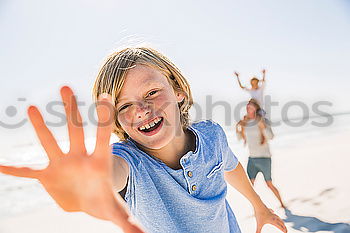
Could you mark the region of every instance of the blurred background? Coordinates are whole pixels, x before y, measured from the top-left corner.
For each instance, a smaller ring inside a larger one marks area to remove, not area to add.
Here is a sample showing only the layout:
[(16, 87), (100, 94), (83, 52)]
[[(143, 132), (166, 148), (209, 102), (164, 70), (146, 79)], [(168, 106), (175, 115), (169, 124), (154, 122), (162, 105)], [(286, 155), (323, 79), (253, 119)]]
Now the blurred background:
[[(320, 185), (309, 189), (306, 199), (319, 194), (328, 189), (335, 192), (342, 214), (323, 215), (317, 218), (330, 224), (337, 223), (347, 224), (350, 220), (349, 204), (341, 204), (350, 194), (345, 164), (340, 161), (349, 161), (350, 150), (345, 146), (350, 134), (349, 100), (350, 74), (350, 1), (343, 0), (280, 1), (276, 0), (186, 1), (164, 1), (156, 0), (142, 1), (82, 0), (40, 1), (0, 0), (0, 149), (0, 164), (39, 165), (48, 162), (27, 119), (26, 110), (31, 103), (39, 106), (46, 120), (52, 123), (51, 128), (63, 148), (67, 146), (67, 131), (58, 114), (64, 112), (60, 103), (59, 88), (65, 84), (72, 87), (81, 103), (82, 114), (87, 123), (86, 133), (89, 147), (93, 147), (95, 134), (91, 111), (92, 107), (91, 89), (99, 68), (106, 56), (120, 48), (128, 46), (145, 45), (158, 49), (167, 56), (178, 66), (190, 83), (196, 106), (191, 112), (193, 120), (212, 118), (224, 126), (232, 149), (244, 163), (248, 155), (246, 150), (234, 135), (233, 127), (244, 109), (242, 104), (249, 99), (249, 95), (240, 89), (232, 72), (239, 71), (243, 85), (249, 86), (249, 79), (254, 76), (262, 78), (261, 70), (266, 68), (266, 93), (277, 105), (273, 107), (270, 118), (278, 121), (286, 116), (298, 123), (296, 127), (286, 121), (275, 127), (276, 139), (273, 143), (275, 154), (284, 154), (275, 160), (284, 164), (275, 168), (275, 174), (281, 177), (289, 176), (298, 169), (306, 168), (303, 172), (290, 178), (299, 181), (288, 185), (285, 178), (275, 179), (283, 190), (306, 188), (319, 178), (320, 172), (334, 175), (323, 175), (330, 186)], [(53, 205), (51, 200), (36, 181), (9, 177), (0, 174), (0, 219), (14, 217), (45, 205)], [(320, 145), (327, 145), (329, 150), (323, 157), (314, 153)], [(300, 196), (285, 192), (286, 199), (291, 203), (301, 201)], [(324, 158), (320, 170), (310, 171), (307, 166), (316, 166), (319, 157)], [(323, 211), (311, 206), (308, 213), (310, 217)], [(297, 147), (304, 156), (291, 159)], [(301, 151), (302, 143), (311, 140), (309, 148)], [(338, 161), (338, 166), (329, 167), (329, 160)], [(312, 107), (318, 103), (323, 116)], [(324, 232), (319, 229), (305, 228), (314, 232)], [(238, 214), (243, 223), (247, 221), (243, 215)], [(308, 156), (310, 163), (301, 163)], [(325, 213), (333, 207), (323, 207)], [(306, 179), (305, 186), (297, 186)], [(325, 203), (329, 199), (322, 199), (319, 203)], [(323, 126), (316, 126), (313, 122), (318, 122)], [(11, 232), (2, 230), (0, 220), (0, 232)], [(305, 171), (311, 172), (307, 178)]]

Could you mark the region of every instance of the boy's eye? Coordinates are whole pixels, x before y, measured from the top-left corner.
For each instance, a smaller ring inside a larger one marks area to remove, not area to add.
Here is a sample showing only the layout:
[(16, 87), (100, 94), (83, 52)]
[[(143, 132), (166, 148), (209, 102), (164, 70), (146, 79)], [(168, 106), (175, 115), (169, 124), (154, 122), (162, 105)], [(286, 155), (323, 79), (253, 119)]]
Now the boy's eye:
[(149, 92), (147, 96), (147, 97), (150, 96), (154, 95), (159, 91), (156, 90), (152, 90), (154, 91)]
[(123, 106), (119, 108), (119, 111), (121, 111), (129, 107), (131, 105), (129, 104), (125, 104), (127, 105), (123, 105)]

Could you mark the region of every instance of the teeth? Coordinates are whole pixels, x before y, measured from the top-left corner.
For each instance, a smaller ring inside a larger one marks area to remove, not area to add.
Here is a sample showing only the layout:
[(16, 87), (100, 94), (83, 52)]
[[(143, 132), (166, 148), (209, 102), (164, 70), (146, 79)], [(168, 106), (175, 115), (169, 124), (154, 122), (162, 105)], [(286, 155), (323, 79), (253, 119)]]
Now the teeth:
[(156, 118), (155, 120), (147, 124), (140, 127), (138, 128), (141, 130), (148, 129), (154, 126), (160, 121), (161, 121), (161, 118)]

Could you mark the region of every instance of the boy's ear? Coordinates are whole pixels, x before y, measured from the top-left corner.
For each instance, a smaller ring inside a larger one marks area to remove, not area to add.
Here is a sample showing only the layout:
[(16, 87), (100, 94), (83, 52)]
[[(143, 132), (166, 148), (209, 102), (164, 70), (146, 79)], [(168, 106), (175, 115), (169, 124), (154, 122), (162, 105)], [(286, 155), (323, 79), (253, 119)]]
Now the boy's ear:
[(181, 103), (184, 99), (185, 97), (184, 93), (180, 92), (177, 92), (176, 94), (177, 102)]

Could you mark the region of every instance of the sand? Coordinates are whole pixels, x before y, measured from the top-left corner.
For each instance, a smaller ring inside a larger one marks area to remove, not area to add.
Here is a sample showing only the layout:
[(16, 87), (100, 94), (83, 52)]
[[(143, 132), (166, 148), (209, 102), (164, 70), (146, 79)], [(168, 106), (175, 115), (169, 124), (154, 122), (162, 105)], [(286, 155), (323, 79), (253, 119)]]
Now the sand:
[[(323, 232), (346, 233), (350, 232), (350, 203), (348, 199), (350, 195), (349, 175), (350, 153), (349, 145), (350, 133), (350, 128), (337, 128), (318, 130), (312, 133), (298, 133), (288, 137), (277, 135), (275, 140), (271, 142), (273, 157), (272, 169), (273, 173), (273, 181), (280, 191), (283, 198), (288, 206), (288, 210), (281, 209), (272, 193), (265, 185), (262, 176), (258, 176), (255, 188), (258, 193), (266, 204), (285, 220), (289, 232)], [(58, 233), (74, 233), (78, 232), (91, 233), (96, 232), (113, 233), (120, 232), (119, 228), (109, 222), (98, 220), (83, 213), (66, 213), (53, 204), (47, 204), (38, 207), (34, 210), (12, 216), (2, 217), (0, 221), (0, 233), (39, 233), (43, 232)], [(235, 190), (229, 186), (228, 199), (235, 213), (243, 233), (255, 232), (255, 220), (250, 203)], [(243, 165), (247, 165), (246, 151), (240, 144), (234, 143), (235, 139), (232, 131), (227, 132), (230, 144), (232, 149), (240, 159)], [(267, 225), (263, 229), (262, 233), (271, 233), (280, 232), (275, 227)]]

